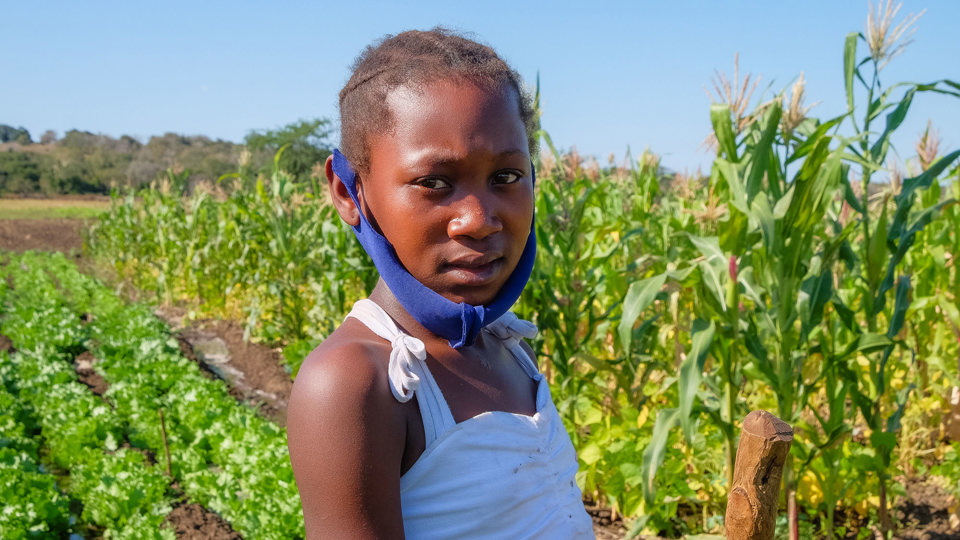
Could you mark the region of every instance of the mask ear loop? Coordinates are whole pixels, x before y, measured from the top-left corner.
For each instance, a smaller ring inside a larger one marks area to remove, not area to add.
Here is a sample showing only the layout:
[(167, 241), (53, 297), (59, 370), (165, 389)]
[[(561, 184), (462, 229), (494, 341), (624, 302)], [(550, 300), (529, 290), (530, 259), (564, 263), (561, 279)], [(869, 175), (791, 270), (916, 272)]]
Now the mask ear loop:
[[(393, 247), (380, 232), (373, 227), (364, 214), (358, 195), (356, 174), (343, 154), (336, 148), (333, 154), (333, 170), (344, 184), (360, 215), (359, 223), (352, 228), (365, 251), (369, 254), (381, 276), (401, 304), (419, 323), (432, 332), (447, 339), (452, 348), (456, 349), (473, 344), (483, 326), (497, 319), (509, 310), (519, 297), (531, 274), (536, 255), (535, 218), (531, 222), (530, 233), (518, 264), (494, 299), (487, 305), (474, 306), (462, 302), (457, 305), (421, 283), (407, 271), (399, 260)], [(531, 161), (531, 176), (535, 186), (535, 170)]]
[(367, 203), (367, 199), (363, 195), (363, 183), (358, 174), (355, 181), (355, 187), (357, 194), (357, 198), (354, 202), (358, 210), (366, 219), (372, 229), (385, 238), (383, 234), (382, 229), (379, 225), (378, 221)]

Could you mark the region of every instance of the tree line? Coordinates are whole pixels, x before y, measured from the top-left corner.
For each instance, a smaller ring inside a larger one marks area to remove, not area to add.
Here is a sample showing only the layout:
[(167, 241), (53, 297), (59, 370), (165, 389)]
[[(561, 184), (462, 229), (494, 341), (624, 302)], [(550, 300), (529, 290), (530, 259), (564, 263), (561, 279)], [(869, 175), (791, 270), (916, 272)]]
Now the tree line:
[(332, 149), (330, 121), (324, 119), (306, 119), (291, 123), (277, 129), (251, 131), (240, 144), (199, 135), (189, 136), (173, 133), (150, 137), (146, 143), (125, 134), (119, 138), (78, 130), (69, 130), (61, 137), (49, 129), (35, 142), (26, 128), (0, 124), (0, 195), (108, 194), (112, 189), (135, 189), (150, 182), (169, 170), (185, 176), (191, 186), (199, 182), (216, 182), (222, 175), (237, 171), (241, 167), (251, 167), (255, 170), (268, 170), (280, 149), (280, 166), (302, 181), (309, 180), (317, 164), (326, 159)]

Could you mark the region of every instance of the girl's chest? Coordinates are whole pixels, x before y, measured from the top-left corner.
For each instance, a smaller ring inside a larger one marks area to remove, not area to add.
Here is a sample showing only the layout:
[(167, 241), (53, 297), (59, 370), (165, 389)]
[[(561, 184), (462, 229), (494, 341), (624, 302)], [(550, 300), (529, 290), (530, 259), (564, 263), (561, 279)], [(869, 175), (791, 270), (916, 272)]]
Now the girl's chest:
[(536, 413), (537, 382), (530, 378), (507, 351), (502, 348), (483, 358), (463, 357), (458, 358), (428, 357), (427, 365), (456, 422), (460, 423), (485, 412), (498, 411), (531, 416)]

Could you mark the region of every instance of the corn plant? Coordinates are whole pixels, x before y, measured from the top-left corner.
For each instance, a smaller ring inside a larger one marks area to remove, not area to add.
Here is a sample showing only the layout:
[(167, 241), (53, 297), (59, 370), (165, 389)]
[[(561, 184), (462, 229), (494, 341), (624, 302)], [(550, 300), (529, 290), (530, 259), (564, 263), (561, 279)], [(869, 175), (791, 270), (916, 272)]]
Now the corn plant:
[[(780, 416), (794, 421), (806, 390), (800, 372), (811, 332), (816, 328), (829, 297), (829, 275), (824, 271), (836, 257), (839, 242), (833, 240), (817, 255), (816, 244), (828, 239), (823, 219), (843, 171), (839, 151), (830, 149), (831, 138), (823, 127), (811, 122), (793, 132), (794, 141), (785, 160), (777, 160), (782, 111), (776, 101), (757, 114), (759, 119), (737, 137), (728, 105), (717, 105), (711, 110), (720, 151), (710, 180), (729, 211), (721, 237), (688, 237), (700, 254), (679, 271), (664, 273), (647, 283), (655, 288), (671, 281), (694, 289), (699, 302), (694, 306), (700, 316), (691, 329), (691, 348), (678, 372), (679, 409), (663, 419), (667, 427), (680, 424), (690, 439), (694, 424), (695, 403), (725, 433), (728, 483), (734, 467), (736, 422), (745, 412), (737, 397), (746, 372), (774, 388)], [(659, 465), (658, 456), (665, 439), (654, 440), (645, 456), (644, 469), (652, 473)], [(787, 165), (803, 158), (803, 164), (790, 182), (786, 181)], [(624, 317), (621, 329), (633, 327), (635, 320)], [(704, 373), (708, 356), (717, 359), (710, 370)], [(707, 391), (701, 394), (700, 383), (707, 385)], [(789, 146), (790, 139), (780, 139)]]
[(376, 277), (370, 262), (337, 217), (331, 205), (311, 194), (306, 183), (295, 183), (279, 166), (280, 153), (276, 154), (272, 176), (253, 176), (241, 166), (241, 172), (221, 179), (223, 186), (233, 185), (229, 196), (216, 188), (196, 189), (191, 196), (184, 196), (165, 181), (134, 194), (114, 195), (111, 211), (91, 230), (87, 240), (89, 248), (139, 291), (154, 293), (162, 303), (188, 302), (195, 311), (212, 316), (246, 319), (246, 336), (290, 345), (302, 354), (288, 355), (293, 373), (307, 351), (335, 328), (354, 300), (373, 287)]
[[(860, 200), (853, 196), (854, 186), (847, 181), (847, 202), (860, 217), (859, 232), (862, 237), (860, 255), (856, 271), (859, 275), (855, 290), (858, 310), (866, 330), (857, 338), (861, 352), (878, 354), (880, 358), (870, 363), (860, 388), (852, 394), (871, 431), (871, 441), (877, 450), (877, 459), (871, 464), (880, 482), (880, 521), (883, 534), (887, 535), (892, 528), (887, 509), (887, 482), (900, 421), (911, 387), (897, 392), (891, 411), (883, 410), (883, 398), (889, 390), (888, 366), (895, 349), (904, 342), (898, 339), (910, 304), (911, 276), (901, 270), (901, 263), (918, 235), (943, 209), (955, 201), (930, 201), (928, 206), (915, 210), (916, 197), (932, 186), (943, 172), (960, 157), (960, 151), (955, 151), (939, 159), (920, 175), (905, 180), (891, 207), (883, 200), (878, 219), (873, 219), (870, 212), (870, 185), (872, 176), (884, 167), (891, 146), (890, 138), (903, 122), (917, 93), (931, 92), (960, 97), (960, 84), (947, 79), (925, 84), (899, 83), (886, 87), (881, 84), (880, 71), (893, 54), (888, 40), (896, 37), (883, 35), (883, 24), (868, 24), (868, 34), (851, 33), (846, 38), (844, 50), (844, 76), (849, 120), (856, 134), (847, 148), (849, 161), (860, 166)], [(856, 96), (855, 81), (859, 82), (867, 100), (861, 121), (856, 120)], [(870, 54), (857, 61), (857, 45), (860, 40), (868, 45)], [(887, 111), (883, 129), (877, 136), (870, 127)], [(886, 330), (882, 331), (879, 323), (885, 314), (887, 321)], [(886, 310), (892, 290), (893, 311)], [(888, 213), (888, 207), (893, 211), (892, 219)], [(902, 92), (897, 100), (896, 92)]]
[[(883, 204), (873, 227), (867, 197), (870, 176), (885, 161), (891, 133), (901, 124), (915, 92), (933, 91), (955, 95), (953, 81), (907, 86), (903, 99), (894, 101), (874, 73), (874, 87), (867, 86), (870, 105), (866, 119), (849, 139), (837, 134), (840, 127), (853, 113), (851, 79), (865, 80), (858, 66), (853, 66), (855, 33), (844, 48), (850, 111), (823, 123), (806, 116), (798, 98), (784, 115), (780, 99), (769, 100), (751, 114), (731, 110), (731, 105), (715, 105), (711, 112), (718, 152), (711, 176), (712, 193), (718, 193), (729, 214), (718, 237), (689, 236), (700, 255), (674, 269), (632, 284), (626, 299), (619, 332), (627, 338), (641, 315), (670, 286), (693, 291), (696, 319), (690, 331), (690, 345), (676, 378), (678, 408), (661, 410), (653, 438), (644, 455), (644, 476), (648, 499), (653, 495), (653, 475), (661, 463), (669, 429), (679, 425), (690, 442), (699, 416), (704, 415), (725, 434), (728, 482), (734, 466), (735, 424), (744, 411), (737, 395), (741, 388), (752, 390), (759, 381), (770, 386), (780, 418), (806, 427), (794, 447), (807, 467), (816, 457), (836, 458), (836, 445), (849, 431), (851, 411), (845, 404), (850, 397), (870, 429), (875, 458), (868, 461), (879, 478), (881, 524), (888, 531), (885, 492), (898, 423), (911, 386), (892, 392), (887, 385), (890, 357), (902, 340), (898, 339), (909, 303), (910, 277), (894, 275), (917, 234), (951, 201), (937, 201), (916, 212), (913, 202), (960, 154), (954, 153), (932, 164), (923, 174), (905, 181), (891, 208), (892, 220)], [(797, 477), (792, 460), (788, 460), (784, 477), (795, 535), (796, 510), (793, 498)], [(892, 109), (881, 137), (871, 142), (868, 123), (886, 109)], [(850, 164), (862, 167), (864, 199), (856, 200), (849, 176)], [(859, 222), (837, 220), (843, 200), (862, 216)], [(857, 359), (866, 355), (882, 356), (864, 374)], [(849, 281), (861, 269), (854, 294), (836, 287)], [(856, 233), (862, 234), (860, 258), (850, 246)], [(824, 485), (836, 485), (839, 479), (828, 473), (820, 476)], [(801, 413), (809, 409), (815, 423), (801, 422)], [(887, 320), (886, 332), (877, 332), (877, 319)], [(888, 399), (894, 407), (883, 413), (881, 406)], [(817, 405), (826, 407), (826, 415), (809, 400), (815, 395)], [(887, 295), (893, 288), (893, 304), (888, 306)], [(829, 518), (835, 501), (827, 502)], [(819, 365), (807, 366), (812, 357)]]

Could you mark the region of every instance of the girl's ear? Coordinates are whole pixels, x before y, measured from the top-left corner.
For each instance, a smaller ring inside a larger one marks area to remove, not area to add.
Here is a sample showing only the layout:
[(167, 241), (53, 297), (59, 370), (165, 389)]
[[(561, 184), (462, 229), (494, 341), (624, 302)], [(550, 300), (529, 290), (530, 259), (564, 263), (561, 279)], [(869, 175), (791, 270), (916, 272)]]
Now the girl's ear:
[(330, 195), (334, 206), (343, 221), (351, 226), (357, 226), (360, 222), (359, 212), (357, 207), (353, 201), (345, 185), (342, 181), (334, 172), (332, 166), (333, 157), (332, 155), (327, 158), (325, 165), (325, 174), (327, 178)]

